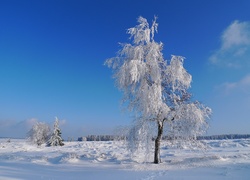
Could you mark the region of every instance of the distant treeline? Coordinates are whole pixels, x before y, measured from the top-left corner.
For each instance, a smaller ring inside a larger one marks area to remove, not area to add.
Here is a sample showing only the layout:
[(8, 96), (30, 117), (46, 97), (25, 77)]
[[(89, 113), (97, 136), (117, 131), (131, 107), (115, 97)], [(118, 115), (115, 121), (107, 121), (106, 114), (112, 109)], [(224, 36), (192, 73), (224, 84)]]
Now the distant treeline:
[(125, 136), (121, 136), (107, 135), (89, 135), (85, 137), (80, 137), (79, 136), (78, 141), (108, 141), (121, 140), (125, 140), (126, 138)]
[[(198, 135), (197, 140), (215, 140), (232, 139), (243, 139), (250, 138), (250, 134), (226, 134), (224, 135), (219, 135), (203, 136), (199, 136)], [(124, 136), (120, 136), (108, 135), (89, 135), (85, 137), (80, 137), (79, 136), (78, 141), (110, 141), (119, 140), (123, 140), (128, 139)], [(162, 138), (164, 139), (162, 140), (168, 140), (173, 138), (166, 136)]]
[(216, 140), (231, 139), (245, 139), (250, 138), (250, 134), (226, 134), (224, 135), (219, 135), (203, 136), (198, 136), (197, 139), (200, 140)]

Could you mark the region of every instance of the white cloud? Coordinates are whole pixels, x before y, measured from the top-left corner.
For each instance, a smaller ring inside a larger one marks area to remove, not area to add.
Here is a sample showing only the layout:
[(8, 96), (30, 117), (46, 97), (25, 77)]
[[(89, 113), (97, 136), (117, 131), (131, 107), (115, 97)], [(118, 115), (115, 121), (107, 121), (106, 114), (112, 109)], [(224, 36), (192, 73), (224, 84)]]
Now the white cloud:
[(250, 95), (250, 74), (246, 76), (237, 82), (230, 82), (224, 83), (220, 86), (220, 90), (221, 88), (224, 94), (225, 93), (227, 95), (234, 93), (241, 93), (243, 95)]
[(20, 124), (25, 124), (23, 125), (27, 128), (31, 128), (34, 124), (38, 122), (39, 121), (35, 118), (32, 118), (21, 122)]
[[(0, 137), (22, 138), (24, 138), (26, 137), (28, 132), (32, 127), (33, 125), (39, 121), (39, 120), (35, 118), (31, 118), (23, 121), (9, 120), (0, 120)], [(94, 132), (94, 128), (91, 129), (87, 127), (84, 128), (84, 131), (81, 126), (77, 125), (75, 125), (66, 120), (63, 120), (59, 119), (60, 127), (62, 131), (62, 135), (65, 140), (67, 140), (69, 136), (70, 137), (74, 137), (75, 140), (78, 136), (88, 135), (87, 134), (92, 132)], [(52, 119), (52, 120), (48, 122), (44, 122), (50, 125), (51, 129), (53, 129), (54, 119)], [(86, 132), (84, 135), (83, 132)], [(45, 121), (40, 121), (43, 122)]]
[(249, 45), (250, 43), (250, 23), (248, 22), (244, 22), (234, 21), (224, 32), (222, 35), (222, 49), (225, 50), (229, 49), (234, 46), (245, 45)]
[(67, 121), (65, 120), (61, 120), (59, 119), (60, 126), (62, 126), (67, 125)]
[(244, 22), (240, 22), (236, 20), (225, 29), (221, 36), (221, 44), (220, 48), (213, 53), (210, 57), (209, 59), (212, 64), (215, 64), (223, 66), (232, 67), (240, 67), (250, 62), (250, 22), (246, 21)]
[(22, 138), (26, 137), (26, 135), (29, 130), (37, 121), (37, 119), (33, 118), (18, 122), (13, 120), (0, 120), (0, 137), (7, 137)]

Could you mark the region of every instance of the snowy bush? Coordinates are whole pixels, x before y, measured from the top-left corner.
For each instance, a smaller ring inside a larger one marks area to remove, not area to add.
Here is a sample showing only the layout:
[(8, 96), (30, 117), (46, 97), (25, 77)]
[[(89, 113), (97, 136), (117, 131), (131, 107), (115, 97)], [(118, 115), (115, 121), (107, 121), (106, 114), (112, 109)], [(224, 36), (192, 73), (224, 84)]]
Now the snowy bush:
[(50, 128), (48, 124), (41, 122), (37, 122), (31, 129), (28, 133), (28, 140), (35, 144), (39, 146), (47, 142), (51, 133), (50, 132)]
[(67, 155), (63, 156), (61, 160), (59, 161), (62, 162), (77, 162), (80, 158), (80, 156), (78, 154), (74, 153), (68, 153)]

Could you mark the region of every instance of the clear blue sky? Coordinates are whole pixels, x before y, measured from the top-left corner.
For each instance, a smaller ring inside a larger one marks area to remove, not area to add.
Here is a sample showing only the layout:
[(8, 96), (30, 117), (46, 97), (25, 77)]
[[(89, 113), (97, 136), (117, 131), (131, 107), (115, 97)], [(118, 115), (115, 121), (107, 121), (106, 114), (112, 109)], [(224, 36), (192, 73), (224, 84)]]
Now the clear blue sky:
[(208, 134), (238, 133), (250, 133), (250, 10), (250, 0), (206, 0), (202, 1), (194, 0), (123, 0), (80, 0), (67, 1), (57, 0), (48, 1), (16, 0), (0, 0), (0, 136), (8, 136), (14, 131), (14, 136), (25, 136), (27, 130), (35, 119), (52, 124), (56, 115), (61, 120), (64, 136), (79, 136), (89, 134), (111, 134), (113, 128), (122, 125), (127, 125), (131, 120), (130, 116), (123, 112), (120, 104), (121, 94), (114, 85), (111, 70), (103, 65), (106, 59), (115, 56), (119, 48), (118, 42), (129, 42), (129, 37), (126, 33), (126, 29), (135, 26), (138, 16), (144, 16), (150, 23), (156, 14), (158, 17), (159, 28), (154, 40), (164, 42), (164, 48), (163, 52), (165, 59), (170, 59), (171, 54), (186, 56), (185, 67), (193, 75), (192, 91), (194, 98), (201, 101), (213, 109), (213, 115), (210, 121), (211, 127)]

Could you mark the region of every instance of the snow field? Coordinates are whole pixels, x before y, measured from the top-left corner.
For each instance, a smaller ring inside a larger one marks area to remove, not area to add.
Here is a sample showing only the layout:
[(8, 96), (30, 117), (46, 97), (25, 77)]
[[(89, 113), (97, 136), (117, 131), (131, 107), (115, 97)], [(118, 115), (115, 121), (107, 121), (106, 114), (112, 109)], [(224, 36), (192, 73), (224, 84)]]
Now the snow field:
[(0, 179), (79, 179), (141, 179), (189, 179), (240, 179), (238, 180), (250, 179), (250, 139), (232, 140), (216, 140), (204, 141), (209, 145), (205, 152), (195, 150), (171, 148), (168, 142), (162, 141), (161, 152), (162, 163), (157, 165), (152, 163), (153, 157), (153, 150), (146, 156), (139, 152), (135, 156), (131, 156), (127, 150), (124, 142), (114, 141), (102, 142), (98, 141), (86, 142), (65, 142), (65, 146), (59, 147), (46, 147), (43, 145), (40, 147), (30, 144), (26, 140), (20, 139), (13, 139), (9, 142), (6, 141), (9, 139), (2, 138), (0, 141)]

